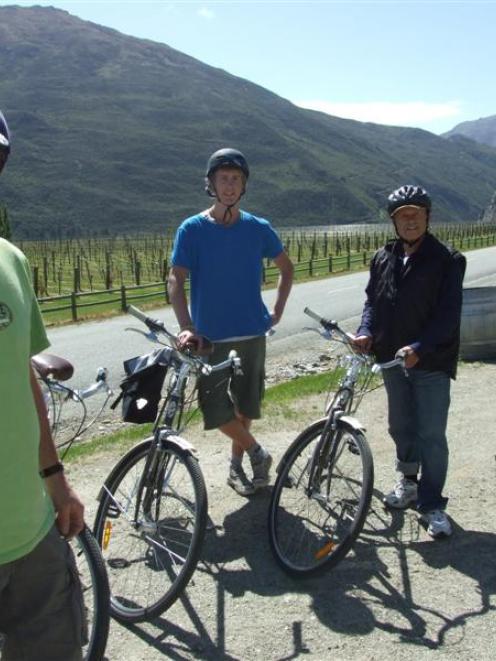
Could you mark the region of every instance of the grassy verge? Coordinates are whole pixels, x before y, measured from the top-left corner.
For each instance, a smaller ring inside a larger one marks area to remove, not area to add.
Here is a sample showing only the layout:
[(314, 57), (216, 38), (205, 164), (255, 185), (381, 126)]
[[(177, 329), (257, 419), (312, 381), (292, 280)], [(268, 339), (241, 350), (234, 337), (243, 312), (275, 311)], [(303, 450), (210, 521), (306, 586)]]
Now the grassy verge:
[[(343, 370), (337, 368), (327, 372), (305, 375), (271, 386), (266, 391), (263, 406), (263, 415), (265, 419), (270, 419), (272, 425), (278, 425), (289, 419), (294, 420), (300, 419), (308, 421), (308, 411), (301, 404), (313, 396), (323, 395), (335, 389)], [(68, 462), (83, 459), (96, 453), (113, 449), (118, 446), (123, 454), (135, 443), (151, 435), (152, 425), (134, 425), (110, 434), (96, 437), (81, 443), (75, 443), (69, 450), (63, 462)], [(190, 431), (201, 428), (201, 415), (196, 415), (187, 428), (186, 437)], [(324, 397), (320, 397), (319, 401), (320, 407), (315, 407), (323, 411)]]

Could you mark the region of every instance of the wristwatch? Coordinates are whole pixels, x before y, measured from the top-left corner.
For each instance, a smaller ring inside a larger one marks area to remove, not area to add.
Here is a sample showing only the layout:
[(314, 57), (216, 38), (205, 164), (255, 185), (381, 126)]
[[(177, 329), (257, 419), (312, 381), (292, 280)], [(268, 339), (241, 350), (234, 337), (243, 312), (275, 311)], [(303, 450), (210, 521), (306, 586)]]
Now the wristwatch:
[(39, 471), (39, 473), (40, 477), (44, 479), (49, 477), (57, 473), (62, 472), (64, 471), (64, 467), (62, 463), (58, 462), (50, 466)]

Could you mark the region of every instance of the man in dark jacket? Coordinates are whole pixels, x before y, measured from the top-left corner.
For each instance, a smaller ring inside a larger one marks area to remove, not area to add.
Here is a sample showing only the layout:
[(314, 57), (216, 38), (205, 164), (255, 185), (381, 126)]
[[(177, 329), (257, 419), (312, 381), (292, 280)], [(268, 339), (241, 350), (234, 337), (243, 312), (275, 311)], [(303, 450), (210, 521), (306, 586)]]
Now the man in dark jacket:
[(445, 511), (447, 500), (442, 494), (448, 468), (448, 450), (446, 430), (450, 398), (450, 378), (455, 378), (458, 355), (462, 298), (462, 285), (466, 262), (463, 255), (450, 249), (429, 233), (430, 197), (424, 189), (416, 186), (403, 186), (388, 197), (388, 211), (393, 221), (398, 239), (389, 242), (375, 254), (372, 260), (362, 320), (354, 342), (363, 351), (373, 351), (379, 362), (388, 361), (398, 355), (404, 356), (406, 369), (396, 367), (383, 372), (388, 401), (389, 431), (396, 445), (397, 469), (402, 476), (394, 488), (383, 500), (388, 507), (402, 509), (415, 504), (432, 537), (449, 536), (453, 530)]

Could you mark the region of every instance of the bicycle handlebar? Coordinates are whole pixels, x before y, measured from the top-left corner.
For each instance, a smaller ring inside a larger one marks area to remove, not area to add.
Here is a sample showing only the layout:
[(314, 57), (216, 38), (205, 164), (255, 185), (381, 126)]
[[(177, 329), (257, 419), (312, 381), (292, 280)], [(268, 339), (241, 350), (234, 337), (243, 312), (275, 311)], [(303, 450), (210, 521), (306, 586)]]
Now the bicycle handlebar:
[(303, 311), (305, 314), (315, 320), (327, 330), (331, 331), (332, 330), (340, 330), (337, 322), (325, 319), (306, 306)]
[[(352, 339), (349, 334), (342, 330), (337, 321), (328, 320), (322, 317), (307, 307), (304, 308), (304, 313), (319, 323), (324, 329), (330, 333), (333, 331), (338, 334), (347, 345), (351, 348), (354, 353), (357, 351), (353, 344)], [(384, 369), (388, 369), (399, 366), (406, 370), (405, 365), (405, 356), (398, 353), (393, 360), (382, 363), (374, 363), (371, 369), (375, 374)], [(361, 354), (365, 356), (366, 354)]]
[(232, 368), (235, 374), (239, 374), (241, 370), (241, 361), (234, 349), (229, 353), (229, 357), (224, 361), (215, 365), (211, 365), (204, 362), (201, 358), (179, 351), (177, 347), (177, 337), (167, 329), (163, 322), (159, 320), (151, 318), (136, 307), (132, 305), (128, 305), (126, 311), (146, 325), (150, 331), (163, 333), (173, 342), (174, 346), (169, 349), (173, 351), (175, 356), (182, 362), (198, 369), (205, 375), (228, 368)]
[(319, 323), (327, 333), (332, 334), (332, 332), (336, 333), (340, 337), (342, 342), (348, 346), (356, 354), (356, 349), (353, 345), (351, 337), (339, 326), (338, 322), (331, 320), (326, 319), (322, 317), (307, 307), (304, 308), (304, 313)]
[(389, 369), (394, 367), (399, 366), (405, 369), (405, 356), (399, 355), (401, 356), (396, 356), (393, 360), (382, 363), (375, 363), (372, 368), (373, 373), (377, 373), (380, 371), (385, 369)]
[(168, 337), (173, 340), (176, 345), (177, 337), (173, 334), (165, 327), (164, 323), (157, 319), (154, 319), (144, 313), (138, 308), (132, 305), (127, 305), (126, 311), (146, 325), (151, 331), (156, 332), (158, 331), (164, 334)]

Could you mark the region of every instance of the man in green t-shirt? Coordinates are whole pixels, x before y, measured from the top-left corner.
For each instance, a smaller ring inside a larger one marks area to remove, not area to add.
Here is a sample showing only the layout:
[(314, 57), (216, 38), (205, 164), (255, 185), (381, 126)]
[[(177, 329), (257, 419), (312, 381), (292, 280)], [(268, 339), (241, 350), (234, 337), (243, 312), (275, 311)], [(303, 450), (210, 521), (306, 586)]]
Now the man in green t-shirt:
[[(67, 482), (51, 436), (44, 401), (30, 362), (31, 356), (45, 349), (48, 343), (39, 308), (31, 284), (29, 267), (23, 254), (9, 242), (0, 239), (0, 440), (0, 632), (3, 636), (2, 661), (21, 659), (28, 661), (71, 661), (81, 659), (85, 625), (76, 570), (69, 546), (65, 540), (77, 534), (83, 527), (83, 506)], [(10, 150), (10, 136), (4, 116), (0, 111), (0, 173), (6, 163)]]

